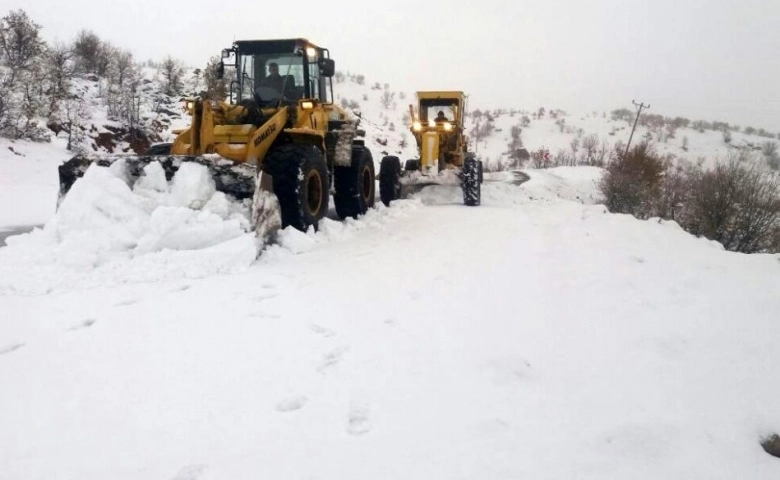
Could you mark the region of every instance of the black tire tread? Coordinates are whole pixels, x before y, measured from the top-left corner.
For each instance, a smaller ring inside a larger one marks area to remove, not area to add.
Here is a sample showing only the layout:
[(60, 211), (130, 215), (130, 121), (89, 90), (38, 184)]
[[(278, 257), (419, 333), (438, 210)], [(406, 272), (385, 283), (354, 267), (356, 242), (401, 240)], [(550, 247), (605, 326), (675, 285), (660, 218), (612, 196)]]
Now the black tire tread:
[(478, 206), (481, 202), (481, 188), (482, 166), (480, 162), (472, 158), (468, 158), (464, 162), (462, 170), (462, 185), (464, 200), (464, 205), (471, 206)]
[[(366, 213), (368, 209), (374, 207), (375, 195), (375, 179), (373, 158), (369, 149), (361, 145), (353, 145), (351, 162), (350, 167), (334, 166), (334, 184), (335, 190), (334, 199), (337, 215), (342, 219), (349, 217), (355, 218)], [(363, 179), (364, 168), (370, 168), (371, 193), (367, 199), (363, 197)]]
[[(306, 231), (310, 225), (317, 229), (319, 220), (327, 213), (329, 200), (328, 169), (322, 153), (315, 145), (301, 144), (283, 144), (276, 147), (267, 154), (263, 163), (265, 171), (272, 175), (274, 192), (278, 199), (280, 207), (282, 220), (282, 228), (290, 226), (302, 231)], [(306, 175), (311, 169), (317, 169), (322, 180), (322, 205), (317, 215), (313, 215), (308, 210), (306, 203), (305, 181)]]
[(382, 159), (380, 166), (379, 182), (380, 192), (380, 196), (381, 200), (385, 206), (389, 206), (392, 201), (399, 199), (399, 188), (400, 190), (399, 180), (401, 169), (399, 157), (394, 156), (387, 156)]

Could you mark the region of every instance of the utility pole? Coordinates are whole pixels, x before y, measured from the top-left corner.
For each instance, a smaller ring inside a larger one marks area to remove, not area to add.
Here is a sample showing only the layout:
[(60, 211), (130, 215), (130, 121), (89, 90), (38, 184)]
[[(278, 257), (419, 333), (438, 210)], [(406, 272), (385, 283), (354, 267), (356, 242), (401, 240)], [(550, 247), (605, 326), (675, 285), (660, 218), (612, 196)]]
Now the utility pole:
[(633, 99), (632, 102), (637, 108), (637, 113), (636, 117), (625, 152), (624, 156), (627, 156), (633, 135), (640, 116), (642, 110), (646, 108), (649, 109), (651, 105), (645, 105), (642, 103), (637, 104)]

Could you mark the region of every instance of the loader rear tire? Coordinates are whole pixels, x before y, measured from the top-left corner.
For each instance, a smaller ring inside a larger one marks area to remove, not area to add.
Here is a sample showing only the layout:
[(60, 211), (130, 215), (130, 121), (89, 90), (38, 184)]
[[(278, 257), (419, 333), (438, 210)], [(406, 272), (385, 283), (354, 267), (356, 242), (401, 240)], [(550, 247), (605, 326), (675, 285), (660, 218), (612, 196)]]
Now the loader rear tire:
[(482, 163), (473, 158), (467, 158), (464, 162), (462, 170), (462, 186), (464, 198), (464, 204), (467, 206), (478, 206), (481, 202), (481, 189)]
[(349, 167), (334, 166), (334, 183), (335, 189), (334, 202), (338, 216), (342, 219), (349, 217), (355, 218), (366, 213), (368, 209), (374, 207), (376, 186), (374, 164), (370, 150), (361, 145), (353, 145), (351, 163)]
[(401, 171), (400, 160), (395, 156), (387, 156), (382, 159), (380, 166), (379, 182), (380, 192), (380, 196), (381, 200), (385, 206), (389, 206), (392, 201), (400, 198), (400, 175)]
[(305, 231), (312, 225), (317, 230), (319, 220), (325, 216), (328, 210), (329, 198), (329, 180), (327, 166), (322, 152), (315, 145), (299, 144), (285, 144), (277, 147), (267, 154), (264, 162), (264, 169), (273, 177), (273, 188), (278, 200), (281, 213), (282, 227), (292, 226), (298, 230)]

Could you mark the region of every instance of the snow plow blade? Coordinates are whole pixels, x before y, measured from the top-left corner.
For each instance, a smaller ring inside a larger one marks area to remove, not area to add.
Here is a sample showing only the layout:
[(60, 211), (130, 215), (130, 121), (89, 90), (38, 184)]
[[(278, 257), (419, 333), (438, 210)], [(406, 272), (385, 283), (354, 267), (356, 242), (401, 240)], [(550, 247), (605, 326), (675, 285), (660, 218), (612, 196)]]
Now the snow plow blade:
[(58, 205), (67, 194), (75, 182), (84, 175), (88, 168), (94, 164), (99, 166), (108, 167), (120, 161), (124, 162), (127, 175), (133, 185), (143, 174), (144, 167), (153, 162), (159, 163), (165, 172), (167, 181), (171, 181), (176, 172), (184, 162), (193, 162), (206, 166), (209, 170), (218, 190), (239, 200), (252, 198), (255, 192), (257, 171), (256, 167), (243, 163), (237, 163), (216, 155), (189, 156), (181, 155), (107, 155), (98, 157), (76, 156), (59, 166), (59, 181), (60, 185), (58, 201)]

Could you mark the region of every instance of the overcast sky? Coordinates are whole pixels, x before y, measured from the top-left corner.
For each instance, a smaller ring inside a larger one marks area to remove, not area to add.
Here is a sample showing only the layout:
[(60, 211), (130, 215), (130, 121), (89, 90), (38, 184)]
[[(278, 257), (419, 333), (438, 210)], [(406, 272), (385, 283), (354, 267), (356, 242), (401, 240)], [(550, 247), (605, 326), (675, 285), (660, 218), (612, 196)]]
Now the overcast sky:
[(651, 104), (651, 112), (735, 123), (780, 132), (780, 51), (780, 0), (437, 0), (393, 0), (381, 2), (332, 0), (317, 2), (256, 0), (0, 0), (2, 15), (13, 9), (24, 9), (43, 28), (45, 39), (71, 40), (80, 29), (89, 29), (116, 45), (130, 50), (140, 59), (160, 59), (169, 54), (195, 66), (204, 66), (208, 58), (238, 39), (303, 37), (330, 49), (339, 70), (365, 74), (369, 81), (389, 83), (395, 89), (465, 89), (474, 107), (558, 107), (574, 111), (607, 110), (631, 105), (632, 99)]

